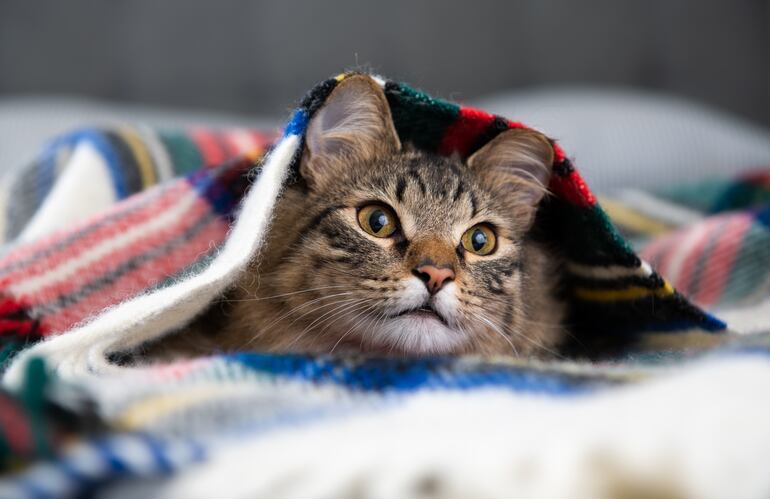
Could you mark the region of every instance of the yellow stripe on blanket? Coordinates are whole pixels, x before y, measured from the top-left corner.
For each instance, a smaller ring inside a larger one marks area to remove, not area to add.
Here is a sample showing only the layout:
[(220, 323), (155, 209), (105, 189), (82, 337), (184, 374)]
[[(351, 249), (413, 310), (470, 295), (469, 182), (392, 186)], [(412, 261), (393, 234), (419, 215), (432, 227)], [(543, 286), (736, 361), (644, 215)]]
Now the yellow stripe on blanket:
[(607, 198), (602, 197), (599, 201), (602, 207), (614, 223), (630, 231), (651, 236), (654, 236), (669, 232), (674, 228), (664, 223), (644, 215), (632, 209), (620, 202)]
[(182, 411), (201, 403), (210, 403), (218, 398), (227, 398), (232, 396), (234, 391), (243, 391), (230, 389), (219, 385), (203, 386), (188, 389), (180, 393), (168, 393), (144, 399), (129, 407), (116, 417), (114, 422), (117, 427), (124, 430), (134, 430), (144, 428), (159, 419), (173, 413)]
[(139, 167), (143, 188), (151, 187), (157, 182), (157, 178), (152, 159), (142, 139), (131, 129), (124, 127), (117, 131), (131, 149)]
[(621, 289), (593, 289), (578, 287), (574, 288), (574, 293), (578, 298), (588, 301), (615, 301), (632, 300), (649, 296), (665, 297), (674, 294), (674, 289), (667, 281), (662, 287), (654, 289), (647, 288), (639, 286), (631, 286)]

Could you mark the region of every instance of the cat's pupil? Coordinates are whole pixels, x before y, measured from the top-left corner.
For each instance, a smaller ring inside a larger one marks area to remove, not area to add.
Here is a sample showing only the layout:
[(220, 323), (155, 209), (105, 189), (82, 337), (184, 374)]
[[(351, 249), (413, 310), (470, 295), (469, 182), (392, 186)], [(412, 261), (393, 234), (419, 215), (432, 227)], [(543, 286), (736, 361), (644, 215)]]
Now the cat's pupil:
[(369, 224), (372, 230), (376, 233), (378, 233), (387, 225), (388, 221), (387, 215), (381, 210), (376, 210), (372, 212), (369, 218)]
[(487, 241), (487, 237), (485, 233), (480, 229), (476, 229), (473, 234), (471, 238), (471, 242), (474, 250), (478, 251), (482, 249), (486, 245)]

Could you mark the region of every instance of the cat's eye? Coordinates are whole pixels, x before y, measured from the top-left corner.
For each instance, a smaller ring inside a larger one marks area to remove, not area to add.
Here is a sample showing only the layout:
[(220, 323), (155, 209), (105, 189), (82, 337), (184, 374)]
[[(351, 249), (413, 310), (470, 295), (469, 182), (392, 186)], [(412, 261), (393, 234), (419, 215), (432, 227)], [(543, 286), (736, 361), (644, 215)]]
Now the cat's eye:
[(496, 236), (493, 230), (490, 226), (483, 224), (479, 224), (472, 227), (464, 233), (461, 239), (461, 244), (465, 250), (475, 254), (483, 256), (491, 254), (496, 249)]
[(362, 229), (372, 236), (383, 238), (391, 236), (397, 230), (397, 219), (395, 214), (392, 209), (380, 204), (372, 204), (362, 207), (358, 212), (358, 221)]

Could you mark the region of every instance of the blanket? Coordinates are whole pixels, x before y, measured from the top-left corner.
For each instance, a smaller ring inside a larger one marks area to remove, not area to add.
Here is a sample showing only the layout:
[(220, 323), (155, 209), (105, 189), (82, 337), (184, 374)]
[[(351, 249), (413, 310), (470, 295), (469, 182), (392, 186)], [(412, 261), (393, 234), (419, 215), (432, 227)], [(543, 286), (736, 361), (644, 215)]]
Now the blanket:
[[(551, 199), (539, 207), (537, 222), (568, 258), (563, 277), (570, 323), (585, 349), (575, 359), (590, 354), (592, 345), (623, 345), (623, 354), (598, 361), (452, 358), (402, 360), (346, 356), (267, 355), (247, 352), (150, 367), (122, 367), (110, 356), (181, 327), (221, 294), (258, 251), (277, 194), (297, 169), (306, 123), (346, 74), (320, 83), (303, 101), (278, 139), (250, 130), (166, 132), (135, 128), (82, 131), (55, 141), (32, 166), (6, 188), (4, 202), (6, 244), (0, 259), (0, 330), (10, 361), (4, 377), (2, 455), (6, 469), (16, 470), (2, 484), (3, 497), (48, 497), (105, 494), (170, 497), (560, 497), (617, 497), (624, 494), (705, 497), (764, 497), (770, 488), (762, 463), (770, 459), (769, 399), (759, 387), (770, 381), (766, 336), (733, 339), (722, 322), (692, 304), (637, 254), (618, 232), (557, 143)], [(400, 140), (439, 154), (467, 156), (504, 130), (525, 125), (434, 98), (399, 83), (377, 79), (384, 88)], [(721, 343), (714, 352), (701, 348)]]

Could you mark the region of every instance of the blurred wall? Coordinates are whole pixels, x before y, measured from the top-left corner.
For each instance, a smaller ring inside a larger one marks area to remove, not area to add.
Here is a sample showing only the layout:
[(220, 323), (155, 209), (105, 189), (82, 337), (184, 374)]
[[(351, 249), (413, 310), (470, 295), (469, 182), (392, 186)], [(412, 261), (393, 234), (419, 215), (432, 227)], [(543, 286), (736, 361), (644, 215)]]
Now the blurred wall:
[(504, 1), (469, 0), (367, 2), (352, 0), (284, 0), (272, 2), (237, 0), (0, 1), (0, 97), (21, 94), (73, 94), (118, 100), (277, 115), (284, 115), (310, 85), (327, 76), (358, 65), (410, 83), (444, 97), (462, 100), (513, 88), (560, 84), (589, 84), (635, 86), (686, 96), (739, 114), (761, 123), (770, 124), (770, 5), (769, 0), (552, 0)]

